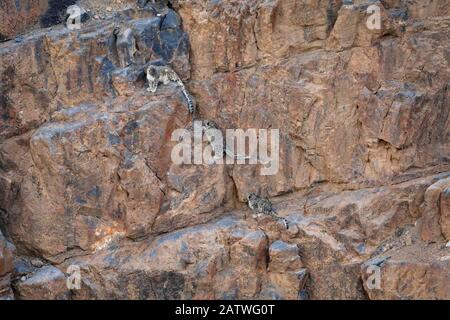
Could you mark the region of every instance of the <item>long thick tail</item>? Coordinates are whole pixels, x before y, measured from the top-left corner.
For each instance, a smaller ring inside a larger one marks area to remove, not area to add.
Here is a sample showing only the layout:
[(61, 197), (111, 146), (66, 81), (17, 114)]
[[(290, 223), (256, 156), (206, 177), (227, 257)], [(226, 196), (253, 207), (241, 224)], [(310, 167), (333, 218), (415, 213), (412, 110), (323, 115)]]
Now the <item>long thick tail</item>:
[(285, 229), (289, 229), (289, 223), (287, 219), (283, 217), (279, 217), (279, 220), (281, 220), (285, 228)]
[(271, 214), (271, 216), (277, 220), (282, 222), (285, 228), (285, 229), (289, 229), (289, 223), (287, 219), (283, 217), (281, 217), (274, 211), (272, 211)]
[(184, 96), (187, 101), (188, 107), (189, 112), (192, 114), (194, 113), (195, 109), (194, 103), (190, 95), (186, 89), (184, 84), (181, 79), (177, 79), (177, 82), (181, 89)]
[(182, 90), (185, 97), (187, 101), (189, 113), (193, 114), (195, 110), (194, 102), (193, 101), (186, 89), (183, 88)]

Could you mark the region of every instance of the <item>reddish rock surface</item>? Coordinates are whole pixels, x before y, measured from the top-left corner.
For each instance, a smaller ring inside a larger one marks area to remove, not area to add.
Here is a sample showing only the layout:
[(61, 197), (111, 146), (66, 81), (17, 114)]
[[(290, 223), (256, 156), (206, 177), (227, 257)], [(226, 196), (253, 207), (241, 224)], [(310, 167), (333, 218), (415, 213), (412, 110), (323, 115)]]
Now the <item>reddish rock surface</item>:
[(2, 21), (0, 28), (0, 41), (12, 38), (40, 24), (41, 19), (49, 8), (49, 0), (3, 0), (0, 4), (0, 21)]
[(443, 236), (448, 241), (450, 241), (450, 178), (439, 180), (439, 181), (432, 185), (426, 190), (425, 194), (423, 216), (423, 220), (421, 233), (423, 241), (441, 241)]
[(9, 242), (8, 242), (0, 231), (0, 300), (8, 299), (8, 300), (13, 298), (13, 293), (10, 286), (11, 274), (13, 269), (13, 265), (15, 252), (15, 247)]
[(45, 266), (35, 272), (27, 277), (25, 277), (15, 283), (15, 290), (19, 299), (28, 300), (65, 300), (69, 298), (69, 291), (66, 284), (66, 277), (60, 270), (52, 266)]
[[(72, 1), (61, 1), (57, 7), (46, 1), (4, 1), (0, 6), (1, 23), (0, 32), (0, 228), (7, 237), (0, 236), (0, 298), (31, 299), (449, 299), (450, 215), (450, 9), (446, 0), (398, 1), (334, 0), (168, 1), (152, 2), (124, 0), (76, 2), (88, 12), (80, 30), (69, 30), (58, 20)], [(156, 93), (147, 92), (145, 70), (148, 63), (170, 64), (184, 82), (197, 104), (196, 118), (213, 120), (222, 128), (280, 128), (280, 169), (274, 176), (260, 176), (259, 165), (175, 165), (171, 160), (173, 130), (190, 126), (192, 119), (181, 91), (174, 83), (159, 86)], [(270, 198), (279, 215), (289, 220), (289, 231), (269, 217), (254, 219), (243, 201), (251, 191)], [(81, 289), (68, 291), (65, 272), (73, 265), (81, 268)], [(381, 30), (367, 29), (369, 3), (380, 7)], [(381, 269), (381, 288), (370, 289), (368, 268), (375, 265)], [(118, 37), (126, 30), (133, 41)]]
[[(450, 290), (449, 286), (450, 274), (450, 252), (435, 245), (424, 245), (419, 243), (390, 253), (386, 262), (381, 265), (380, 273), (381, 277), (381, 284), (380, 288), (366, 290), (370, 299), (400, 299), (404, 300), (417, 299), (450, 299)], [(362, 274), (363, 280), (367, 280), (368, 274), (366, 268), (370, 261), (362, 267)], [(367, 281), (363, 281), (366, 287)]]

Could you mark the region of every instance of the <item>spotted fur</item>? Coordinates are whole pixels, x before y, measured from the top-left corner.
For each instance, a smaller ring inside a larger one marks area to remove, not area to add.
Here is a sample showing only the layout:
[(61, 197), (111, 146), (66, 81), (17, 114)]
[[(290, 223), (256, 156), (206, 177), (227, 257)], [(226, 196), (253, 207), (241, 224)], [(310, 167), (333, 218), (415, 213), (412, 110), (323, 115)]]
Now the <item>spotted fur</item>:
[(167, 85), (171, 82), (175, 82), (182, 92), (186, 100), (188, 105), (188, 109), (190, 113), (194, 113), (195, 107), (194, 103), (184, 84), (176, 72), (169, 67), (165, 66), (161, 66), (149, 65), (147, 68), (146, 73), (148, 84), (148, 91), (152, 92), (156, 92), (157, 88), (160, 83)]
[(277, 221), (281, 221), (286, 229), (289, 229), (289, 224), (287, 219), (278, 215), (273, 207), (273, 206), (269, 199), (261, 197), (254, 193), (250, 193), (247, 197), (247, 203), (249, 207), (254, 213), (255, 216), (266, 215), (270, 216)]
[[(204, 120), (203, 123), (202, 129), (205, 134), (207, 139), (210, 143), (214, 150), (217, 151), (212, 140), (212, 136), (208, 135), (208, 130), (211, 129), (220, 130), (217, 124), (210, 120)], [(236, 160), (248, 160), (252, 158), (250, 156), (246, 156), (236, 155), (226, 148), (224, 148), (223, 153), (223, 155), (226, 155)]]

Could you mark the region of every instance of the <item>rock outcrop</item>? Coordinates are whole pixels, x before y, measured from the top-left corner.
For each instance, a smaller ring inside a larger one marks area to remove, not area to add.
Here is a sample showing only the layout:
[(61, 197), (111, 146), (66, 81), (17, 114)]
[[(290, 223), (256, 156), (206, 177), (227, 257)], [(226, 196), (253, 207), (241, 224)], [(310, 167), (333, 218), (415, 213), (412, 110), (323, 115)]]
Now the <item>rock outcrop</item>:
[(435, 241), (439, 242), (443, 238), (450, 242), (450, 178), (440, 180), (428, 188), (425, 193), (423, 213), (423, 218), (421, 234), (424, 241)]
[[(0, 41), (0, 228), (6, 238), (0, 233), (0, 298), (46, 299), (449, 299), (450, 181), (450, 10), (446, 0), (407, 1), (403, 0), (334, 0), (166, 1), (104, 0), (56, 1), (5, 0), (0, 7)], [(145, 71), (149, 64), (172, 66), (196, 101), (195, 119), (212, 119), (221, 128), (280, 128), (280, 165), (276, 175), (260, 176), (260, 165), (175, 165), (171, 159), (173, 130), (190, 127), (192, 120), (182, 93), (176, 84), (160, 85), (155, 94), (147, 91)], [(269, 217), (254, 219), (243, 201), (250, 192), (270, 197), (278, 214), (290, 222), (287, 231)], [(68, 5), (78, 4), (86, 13), (80, 29), (69, 30), (64, 23)], [(80, 267), (81, 288), (67, 288), (68, 270)], [(380, 27), (372, 28), (370, 5), (379, 9)], [(380, 287), (371, 287), (371, 270), (380, 270)]]
[(15, 285), (15, 290), (19, 299), (30, 300), (65, 300), (69, 298), (69, 290), (66, 284), (66, 275), (58, 269), (52, 266), (44, 266), (32, 274), (17, 281)]
[(10, 242), (8, 242), (0, 231), (0, 300), (8, 300), (13, 298), (13, 293), (11, 289), (11, 276), (13, 268), (15, 248)]

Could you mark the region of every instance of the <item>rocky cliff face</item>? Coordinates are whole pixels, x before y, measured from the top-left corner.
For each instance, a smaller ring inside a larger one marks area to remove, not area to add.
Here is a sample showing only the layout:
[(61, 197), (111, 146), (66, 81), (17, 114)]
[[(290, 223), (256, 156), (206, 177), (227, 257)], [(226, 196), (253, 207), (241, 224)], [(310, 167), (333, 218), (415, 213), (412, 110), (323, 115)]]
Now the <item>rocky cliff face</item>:
[[(0, 297), (27, 299), (223, 299), (450, 299), (450, 8), (446, 0), (354, 0), (155, 1), (54, 1), (6, 0), (0, 6), (1, 27), (0, 62), (0, 228), (5, 236), (0, 235)], [(174, 83), (160, 86), (155, 94), (146, 90), (145, 68), (150, 63), (171, 66), (182, 79), (198, 105), (194, 118), (214, 120), (221, 128), (280, 128), (280, 169), (275, 176), (260, 176), (259, 165), (175, 165), (171, 160), (173, 130), (188, 127), (192, 120), (181, 91)], [(269, 217), (254, 219), (243, 201), (251, 191), (270, 198), (279, 215), (290, 220), (288, 231)], [(66, 7), (76, 3), (85, 10), (80, 30), (70, 30), (63, 24)], [(371, 4), (379, 9), (381, 28), (368, 28)], [(80, 270), (80, 287), (67, 286), (74, 266)], [(372, 287), (373, 270), (379, 271), (380, 286)]]

